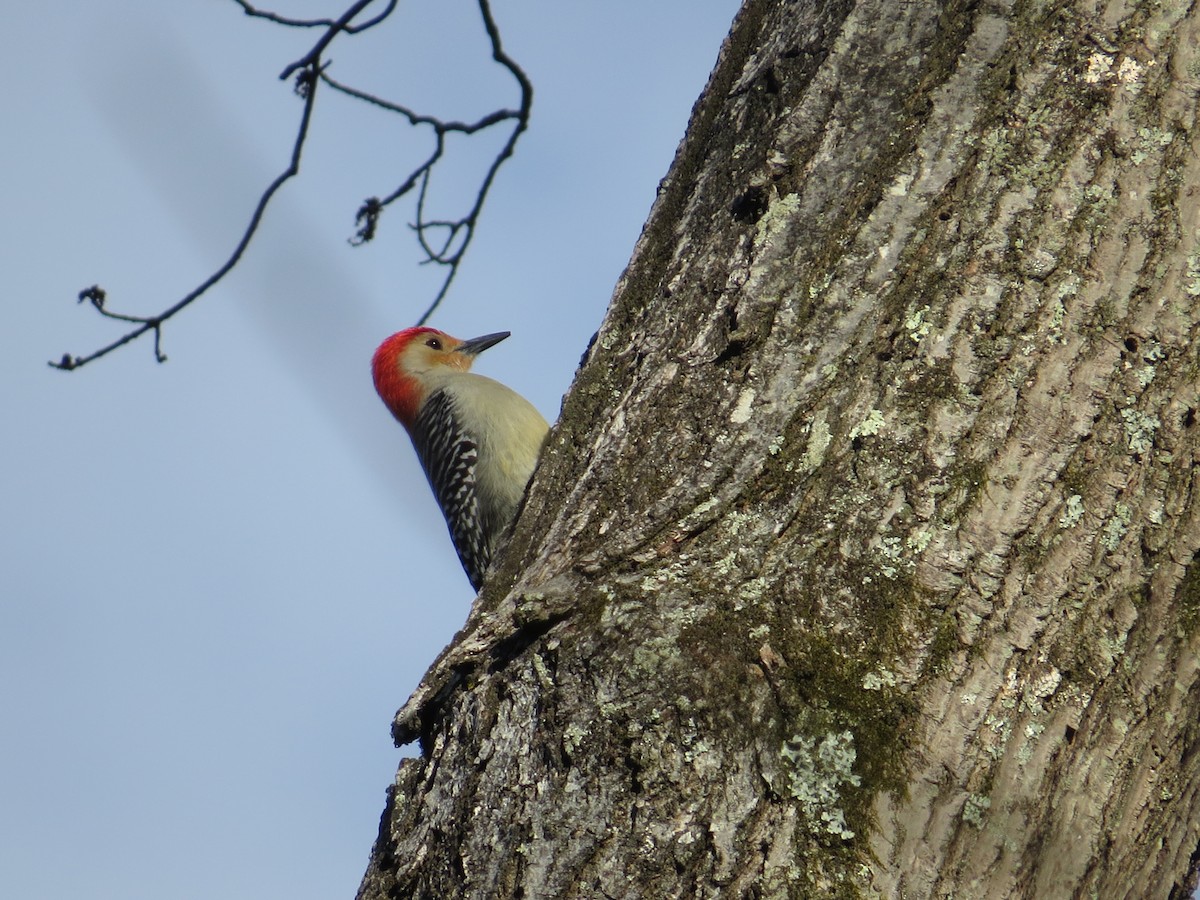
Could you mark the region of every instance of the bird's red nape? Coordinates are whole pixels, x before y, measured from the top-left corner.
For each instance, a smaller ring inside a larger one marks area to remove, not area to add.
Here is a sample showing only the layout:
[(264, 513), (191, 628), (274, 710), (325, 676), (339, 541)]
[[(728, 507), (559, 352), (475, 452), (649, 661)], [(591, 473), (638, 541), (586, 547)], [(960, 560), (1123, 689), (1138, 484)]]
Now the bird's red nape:
[(437, 330), (427, 327), (413, 327), (398, 332), (385, 339), (375, 352), (372, 362), (372, 373), (376, 391), (394, 416), (408, 429), (414, 423), (422, 398), (420, 385), (404, 373), (399, 361), (400, 355), (413, 340), (424, 334), (443, 334)]

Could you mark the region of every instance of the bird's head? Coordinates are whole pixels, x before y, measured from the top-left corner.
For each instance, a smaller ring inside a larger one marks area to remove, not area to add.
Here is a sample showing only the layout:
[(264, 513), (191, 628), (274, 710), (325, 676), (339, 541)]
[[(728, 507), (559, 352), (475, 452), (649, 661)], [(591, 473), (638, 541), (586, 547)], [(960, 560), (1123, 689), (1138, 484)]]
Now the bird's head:
[(378, 394), (396, 418), (407, 427), (413, 423), (420, 408), (431, 376), (449, 371), (467, 372), (479, 353), (508, 337), (511, 332), (498, 332), (462, 341), (439, 330), (427, 327), (412, 327), (390, 335), (376, 350), (372, 363), (373, 379)]

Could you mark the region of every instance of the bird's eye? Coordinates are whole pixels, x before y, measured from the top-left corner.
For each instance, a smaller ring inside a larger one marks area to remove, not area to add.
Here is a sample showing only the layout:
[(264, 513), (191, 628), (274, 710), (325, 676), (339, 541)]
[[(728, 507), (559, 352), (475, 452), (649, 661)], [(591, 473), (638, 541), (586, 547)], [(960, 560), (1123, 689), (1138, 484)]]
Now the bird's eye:
[(435, 350), (442, 350), (442, 344), (440, 340), (436, 338), (431, 338), (426, 341), (427, 346)]

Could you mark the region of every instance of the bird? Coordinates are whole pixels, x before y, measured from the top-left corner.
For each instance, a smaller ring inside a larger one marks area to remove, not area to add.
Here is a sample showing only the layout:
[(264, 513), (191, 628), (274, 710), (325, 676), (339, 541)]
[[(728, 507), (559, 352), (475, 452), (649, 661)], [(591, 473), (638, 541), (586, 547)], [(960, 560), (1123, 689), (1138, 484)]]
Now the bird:
[(474, 590), (478, 592), (503, 535), (515, 517), (549, 430), (547, 421), (529, 401), (500, 382), (469, 371), (478, 354), (511, 336), (506, 330), (463, 341), (435, 328), (419, 326), (402, 330), (385, 339), (374, 353), (372, 364), (374, 387), (385, 405), (407, 431), (445, 519), (455, 549)]

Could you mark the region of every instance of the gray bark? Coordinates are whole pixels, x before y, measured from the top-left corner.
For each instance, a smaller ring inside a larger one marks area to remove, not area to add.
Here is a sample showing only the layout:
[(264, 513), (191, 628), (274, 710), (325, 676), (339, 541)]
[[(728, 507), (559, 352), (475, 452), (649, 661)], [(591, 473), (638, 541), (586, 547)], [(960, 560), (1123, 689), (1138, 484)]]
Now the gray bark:
[(1195, 144), (1200, 71), (1200, 14), (1186, 4), (800, 2), (749, 0), (737, 20), (537, 472), (511, 545), (461, 631), (396, 718), (397, 739), (421, 741), (422, 756), (402, 762), (359, 898), (390, 897), (1165, 897), (1186, 885), (1200, 838), (1200, 511), (1193, 482), (1200, 401), (1200, 161)]

